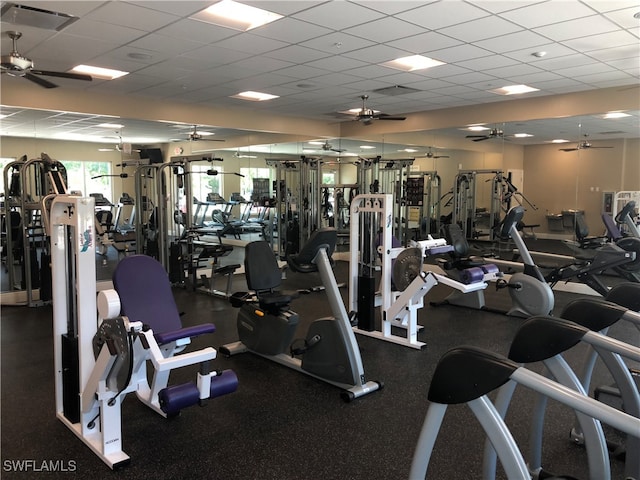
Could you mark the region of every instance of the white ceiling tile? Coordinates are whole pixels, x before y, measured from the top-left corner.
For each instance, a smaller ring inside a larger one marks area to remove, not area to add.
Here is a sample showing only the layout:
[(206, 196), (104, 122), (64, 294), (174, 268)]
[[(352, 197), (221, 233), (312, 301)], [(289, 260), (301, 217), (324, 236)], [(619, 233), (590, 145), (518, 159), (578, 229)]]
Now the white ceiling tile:
[(237, 31), (198, 21), (189, 19), (182, 19), (174, 22), (154, 32), (154, 33), (174, 38), (195, 41), (201, 43), (211, 43), (240, 34)]
[(560, 23), (539, 27), (533, 30), (537, 33), (555, 41), (561, 41), (585, 36), (585, 34), (592, 35), (615, 31), (617, 28), (614, 23), (598, 15), (594, 15)]
[(287, 43), (279, 40), (257, 36), (250, 33), (242, 33), (216, 42), (216, 45), (221, 47), (252, 54), (253, 55), (262, 54), (270, 51), (279, 49), (287, 46)]
[(497, 77), (479, 72), (470, 72), (465, 74), (450, 76), (446, 77), (446, 80), (454, 84), (466, 85), (467, 84), (472, 84), (480, 82), (488, 82), (495, 81)]
[(532, 5), (534, 3), (541, 3), (548, 0), (507, 0), (509, 1), (501, 0), (467, 0), (467, 2), (487, 11), (495, 14)]
[(448, 63), (453, 63), (466, 60), (483, 57), (491, 55), (492, 52), (469, 44), (462, 45), (456, 46), (450, 48), (437, 50), (433, 51), (429, 50), (425, 53), (429, 56), (435, 59)]
[(125, 26), (150, 32), (167, 25), (177, 20), (177, 16), (122, 2), (109, 2), (100, 8), (93, 11), (87, 14), (86, 18), (97, 21), (118, 25)]
[(340, 72), (354, 68), (367, 65), (366, 63), (355, 59), (337, 55), (305, 63), (305, 65), (330, 71), (335, 72)]
[(416, 25), (406, 22), (396, 18), (386, 17), (367, 24), (347, 29), (344, 32), (373, 41), (383, 43), (418, 34), (423, 33), (425, 29)]
[[(558, 43), (548, 43), (536, 46), (535, 48), (531, 47), (505, 52), (503, 56), (527, 63), (538, 65), (552, 59), (576, 54), (575, 50)], [(547, 52), (544, 56), (539, 58), (532, 55), (535, 52), (539, 52), (542, 51)]]
[(605, 65), (601, 64), (595, 64), (590, 64), (572, 67), (570, 68), (560, 68), (554, 71), (560, 75), (576, 78), (587, 75), (600, 74), (606, 72), (611, 72), (615, 70)]
[(459, 45), (463, 42), (448, 36), (443, 35), (437, 32), (430, 31), (393, 41), (386, 42), (386, 45), (400, 49), (408, 53), (417, 54), (421, 54), (426, 51), (432, 51)]
[(293, 63), (275, 59), (259, 56), (255, 56), (233, 63), (233, 65), (250, 69), (265, 73), (286, 68), (294, 65)]
[(343, 54), (347, 52), (364, 48), (376, 44), (373, 42), (356, 36), (350, 35), (344, 32), (336, 32), (325, 35), (300, 43), (300, 45), (311, 48), (331, 54)]
[(266, 57), (278, 59), (296, 63), (303, 63), (312, 61), (329, 56), (331, 54), (311, 48), (309, 48), (299, 45), (291, 45), (286, 47), (268, 52), (264, 54)]
[(127, 0), (127, 3), (133, 4), (138, 6), (155, 10), (171, 14), (182, 17), (186, 17), (205, 9), (212, 4), (211, 0), (200, 1), (186, 0), (173, 0), (151, 1), (148, 0), (136, 1)]
[(527, 6), (513, 10), (503, 12), (501, 16), (527, 28), (535, 28), (545, 25), (556, 24), (578, 18), (593, 15), (594, 11), (583, 4), (577, 2), (573, 2), (569, 6), (565, 1), (559, 0), (554, 0)]
[(298, 12), (317, 6), (322, 1), (316, 0), (297, 0), (293, 1), (289, 0), (243, 0), (242, 3), (266, 10), (271, 12), (280, 14), (285, 16), (292, 15)]
[(340, 85), (352, 83), (358, 80), (358, 78), (354, 76), (340, 73), (331, 73), (319, 76), (312, 79), (319, 84), (331, 85), (335, 85), (340, 86)]
[(473, 59), (458, 62), (455, 64), (469, 70), (481, 71), (512, 65), (519, 63), (514, 59), (500, 55), (493, 55), (490, 56)]
[[(634, 0), (635, 6), (627, 8), (621, 10), (611, 11), (603, 15), (608, 19), (614, 22), (624, 28), (633, 28), (638, 26), (638, 19), (633, 16), (640, 10), (640, 6), (637, 1)], [(608, 5), (617, 2), (602, 2)]]
[(381, 44), (372, 46), (349, 52), (344, 52), (344, 56), (367, 62), (378, 64), (404, 56), (405, 52), (396, 48), (394, 48)]
[(211, 66), (222, 65), (235, 62), (252, 56), (252, 54), (220, 47), (216, 45), (206, 45), (197, 49), (183, 53), (181, 56), (201, 61)]
[(311, 79), (318, 76), (327, 74), (328, 72), (324, 70), (312, 67), (305, 65), (298, 65), (282, 69), (278, 72), (279, 74), (299, 79)]
[(640, 55), (640, 43), (636, 37), (624, 31), (618, 31), (595, 35), (591, 35), (587, 37), (583, 37), (564, 41), (563, 44), (578, 51), (587, 53), (593, 50), (599, 50), (604, 46), (612, 48), (621, 47), (626, 47), (635, 48), (636, 55)]
[(170, 55), (180, 55), (183, 53), (202, 47), (202, 43), (197, 42), (184, 39), (180, 41), (176, 41), (176, 39), (162, 35), (151, 33), (128, 44), (128, 46), (138, 48), (154, 51), (163, 52)]
[(637, 0), (580, 0), (584, 3), (595, 10), (599, 12), (608, 12), (630, 8), (634, 8), (637, 12), (638, 4)]
[(484, 73), (491, 75), (497, 78), (503, 78), (508, 79), (516, 76), (521, 77), (530, 74), (534, 74), (539, 73), (543, 71), (536, 67), (524, 64), (516, 65), (486, 70)]
[(587, 76), (576, 75), (575, 79), (591, 85), (595, 88), (606, 88), (610, 86), (627, 85), (633, 82), (634, 78), (624, 72), (616, 70), (610, 70), (610, 71), (598, 73), (589, 72)]
[(322, 4), (292, 15), (293, 17), (304, 21), (336, 30), (341, 30), (366, 23), (380, 18), (384, 15), (379, 12), (348, 2), (328, 2)]
[(546, 58), (531, 64), (533, 64), (539, 68), (551, 71), (555, 71), (559, 69), (587, 65), (593, 63), (591, 58), (588, 56), (583, 54), (573, 53), (575, 54), (553, 57), (549, 58), (545, 57)]
[(68, 66), (67, 68), (83, 63), (89, 63), (90, 59), (109, 51), (117, 47), (117, 43), (110, 43), (86, 37), (62, 34), (58, 34), (30, 51), (29, 54), (32, 55), (34, 60), (39, 57), (57, 61)]
[(254, 29), (250, 31), (257, 36), (289, 43), (299, 43), (317, 37), (331, 33), (330, 29), (315, 25), (292, 18), (286, 17)]
[(65, 33), (109, 41), (114, 38), (118, 38), (122, 44), (133, 41), (147, 34), (147, 31), (107, 23), (88, 20), (73, 23), (64, 29)]
[(460, 2), (452, 2), (442, 1), (433, 3), (404, 12), (394, 15), (397, 17), (421, 26), (426, 29), (434, 30), (481, 18), (489, 15), (489, 13), (468, 3)]
[(546, 44), (550, 41), (546, 37), (539, 35), (531, 31), (525, 30), (518, 32), (474, 42), (476, 46), (498, 53), (503, 53), (518, 49), (531, 48)]
[(636, 78), (640, 78), (640, 57), (632, 57), (624, 58), (617, 60), (613, 60), (609, 61), (609, 65), (620, 70), (624, 70), (628, 73), (636, 76)]
[(522, 27), (506, 20), (492, 16), (489, 16), (452, 26), (440, 29), (439, 33), (446, 35), (471, 43), (490, 38), (500, 37), (506, 35), (516, 32), (521, 31)]
[[(365, 7), (370, 8), (385, 14), (390, 15), (409, 10), (416, 7), (416, 0), (409, 1), (403, 0), (363, 0), (359, 1), (353, 1), (351, 2)], [(430, 3), (434, 3), (435, 0), (430, 1), (420, 2), (420, 5)]]

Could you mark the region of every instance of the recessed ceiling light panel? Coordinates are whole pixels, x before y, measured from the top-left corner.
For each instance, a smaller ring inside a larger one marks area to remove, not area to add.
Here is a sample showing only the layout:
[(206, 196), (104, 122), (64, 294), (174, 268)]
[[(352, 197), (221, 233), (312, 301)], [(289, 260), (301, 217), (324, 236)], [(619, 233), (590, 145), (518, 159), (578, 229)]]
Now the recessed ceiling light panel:
[(515, 95), (533, 92), (540, 90), (526, 85), (511, 85), (491, 90), (490, 92), (502, 95)]
[(235, 95), (231, 96), (231, 98), (235, 98), (252, 101), (264, 101), (279, 98), (278, 96), (260, 92), (250, 91), (244, 91), (246, 92), (241, 92)]
[(127, 72), (116, 70), (93, 66), (87, 65), (78, 65), (72, 69), (73, 72), (86, 74), (90, 75), (95, 78), (111, 80), (127, 75), (130, 72)]
[(190, 17), (192, 19), (241, 31), (247, 31), (258, 27), (282, 18), (282, 15), (271, 12), (255, 7), (236, 2), (232, 0), (223, 0)]
[(408, 72), (425, 69), (445, 64), (446, 63), (420, 55), (413, 55), (395, 59), (381, 64), (383, 66)]

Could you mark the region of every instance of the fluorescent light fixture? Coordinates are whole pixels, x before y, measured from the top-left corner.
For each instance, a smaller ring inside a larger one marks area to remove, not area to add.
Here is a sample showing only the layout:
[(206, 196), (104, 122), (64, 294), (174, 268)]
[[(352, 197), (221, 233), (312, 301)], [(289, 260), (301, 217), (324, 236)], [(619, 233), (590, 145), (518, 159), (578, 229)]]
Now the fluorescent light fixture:
[(5, 118), (9, 115), (6, 114), (0, 114), (0, 119)]
[(524, 133), (518, 133), (511, 135), (516, 138), (525, 138), (534, 136), (532, 134)]
[(81, 73), (90, 75), (97, 78), (111, 80), (127, 75), (130, 72), (127, 72), (116, 70), (93, 66), (87, 65), (79, 65), (71, 69), (74, 72)]
[(252, 101), (264, 101), (279, 98), (278, 96), (265, 93), (258, 92), (252, 91), (244, 91), (246, 92), (241, 92), (235, 95), (232, 95), (231, 98), (235, 98)]
[(315, 149), (303, 148), (302, 151), (304, 153), (315, 153), (316, 151)]
[(362, 149), (366, 150), (369, 149), (373, 149), (377, 148), (375, 146), (367, 145), (360, 145), (359, 148)]
[(622, 112), (617, 111), (619, 112), (609, 112), (603, 115), (602, 118), (605, 119), (613, 119), (627, 117), (632, 115)]
[(97, 127), (106, 128), (112, 128), (119, 129), (124, 127), (125, 126), (121, 124), (103, 123), (102, 124), (98, 124)]
[(274, 21), (284, 17), (278, 14), (255, 7), (236, 2), (232, 0), (223, 0), (188, 18), (241, 31), (247, 31)]
[(466, 130), (475, 132), (482, 131), (490, 130), (491, 129), (482, 125), (470, 125), (464, 129)]
[(568, 143), (569, 141), (570, 140), (562, 139), (555, 139), (550, 142), (552, 143)]
[(511, 85), (491, 90), (490, 92), (502, 95), (514, 95), (528, 93), (540, 90), (526, 85)]
[(203, 131), (197, 130), (196, 134), (203, 136), (211, 136), (216, 134), (213, 132)]
[(383, 63), (380, 65), (387, 67), (408, 72), (425, 69), (445, 64), (446, 63), (420, 55), (413, 55), (411, 56), (402, 57), (394, 60)]
[(98, 151), (103, 152), (107, 152), (114, 151), (114, 149), (112, 148), (99, 148)]
[(324, 145), (325, 142), (317, 141), (310, 141), (306, 143), (309, 143), (307, 144), (314, 145)]
[(397, 150), (401, 152), (414, 153), (419, 151), (416, 149), (408, 148), (404, 148), (406, 149)]

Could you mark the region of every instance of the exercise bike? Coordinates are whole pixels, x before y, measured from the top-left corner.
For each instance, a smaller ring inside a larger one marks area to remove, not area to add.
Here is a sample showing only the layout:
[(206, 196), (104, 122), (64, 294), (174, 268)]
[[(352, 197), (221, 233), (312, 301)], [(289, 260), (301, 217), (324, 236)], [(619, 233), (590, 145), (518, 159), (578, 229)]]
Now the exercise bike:
[(300, 316), (289, 308), (291, 301), (297, 296), (297, 292), (277, 291), (281, 283), (281, 270), (267, 241), (258, 241), (247, 244), (244, 262), (247, 284), (252, 293), (236, 293), (230, 298), (232, 305), (240, 308), (237, 320), (239, 341), (220, 347), (219, 351), (227, 357), (249, 351), (343, 389), (341, 396), (347, 402), (382, 388), (382, 382), (366, 381), (360, 351), (335, 279), (330, 261), (337, 239), (337, 231), (333, 227), (315, 231), (300, 252), (287, 258), (288, 264), (293, 271), (302, 273), (319, 272), (334, 316), (318, 319), (312, 322), (304, 339), (294, 339)]
[[(483, 290), (478, 290), (468, 293), (454, 292), (440, 303), (430, 303), (434, 306), (446, 304), (505, 313), (510, 316), (527, 317), (535, 315), (549, 315), (554, 307), (554, 296), (550, 287), (529, 253), (524, 242), (520, 236), (517, 227), (524, 215), (524, 209), (521, 205), (510, 209), (504, 219), (499, 232), (499, 238), (506, 240), (511, 238), (519, 250), (524, 262), (524, 272), (515, 273), (507, 280), (499, 278), (496, 284), (497, 289), (507, 288), (513, 305), (506, 313), (486, 306)], [(492, 259), (488, 259), (491, 263), (482, 258), (464, 257), (468, 252), (469, 246), (457, 225), (449, 225), (449, 236), (447, 240), (454, 248), (455, 256), (453, 262), (441, 262), (445, 269), (458, 271), (462, 282), (467, 283), (478, 280), (490, 272), (496, 273), (498, 268)]]

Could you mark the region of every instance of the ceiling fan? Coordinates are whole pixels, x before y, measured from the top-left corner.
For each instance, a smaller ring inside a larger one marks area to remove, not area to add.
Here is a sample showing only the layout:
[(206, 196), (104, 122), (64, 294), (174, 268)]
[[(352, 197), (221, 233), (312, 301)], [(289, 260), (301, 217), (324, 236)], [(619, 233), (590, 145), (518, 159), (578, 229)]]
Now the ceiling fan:
[(568, 152), (580, 150), (585, 149), (593, 149), (614, 148), (611, 146), (594, 146), (587, 140), (588, 134), (584, 134), (585, 140), (582, 141), (577, 144), (576, 147), (570, 148), (564, 148), (558, 149), (561, 151)]
[(443, 155), (438, 155), (432, 151), (431, 147), (429, 147), (429, 149), (426, 155), (427, 158), (432, 158), (436, 159), (441, 158), (450, 158), (449, 156)]
[(471, 141), (477, 142), (487, 140), (493, 138), (503, 138), (504, 132), (501, 130), (496, 129), (498, 128), (492, 128), (488, 134), (480, 135), (468, 135), (464, 138), (469, 138), (474, 139)]
[(360, 97), (362, 100), (362, 108), (356, 115), (355, 119), (361, 122), (365, 125), (369, 125), (375, 120), (389, 120), (402, 121), (406, 119), (406, 117), (400, 116), (394, 116), (379, 112), (375, 112), (375, 111), (366, 107), (366, 102), (369, 97), (368, 95), (363, 95)]
[[(206, 135), (197, 131), (197, 125), (193, 125), (193, 129), (192, 131), (188, 133), (188, 139), (191, 141), (197, 141), (205, 139), (204, 137), (209, 135)], [(206, 138), (207, 141), (214, 141), (223, 142), (226, 141), (222, 139), (218, 139)]]
[(116, 151), (124, 153), (128, 155), (132, 154), (134, 152), (140, 152), (140, 149), (133, 149), (132, 144), (127, 142), (123, 142), (122, 136), (121, 136), (120, 132), (115, 132), (117, 135), (117, 137), (104, 137), (107, 138), (116, 138), (120, 141), (112, 148), (104, 148), (99, 151)]
[(333, 147), (329, 142), (327, 139), (324, 144), (322, 146), (322, 150), (326, 151), (330, 151), (334, 152), (341, 153), (346, 151), (346, 149), (334, 148)]
[(57, 85), (43, 78), (39, 78), (40, 75), (88, 81), (92, 81), (92, 76), (81, 74), (40, 70), (34, 69), (34, 65), (33, 61), (21, 55), (17, 49), (17, 40), (22, 37), (22, 33), (15, 31), (7, 31), (8, 37), (12, 39), (13, 44), (11, 53), (8, 55), (2, 55), (0, 64), (1, 72), (13, 76), (25, 78), (45, 88), (56, 88)]

